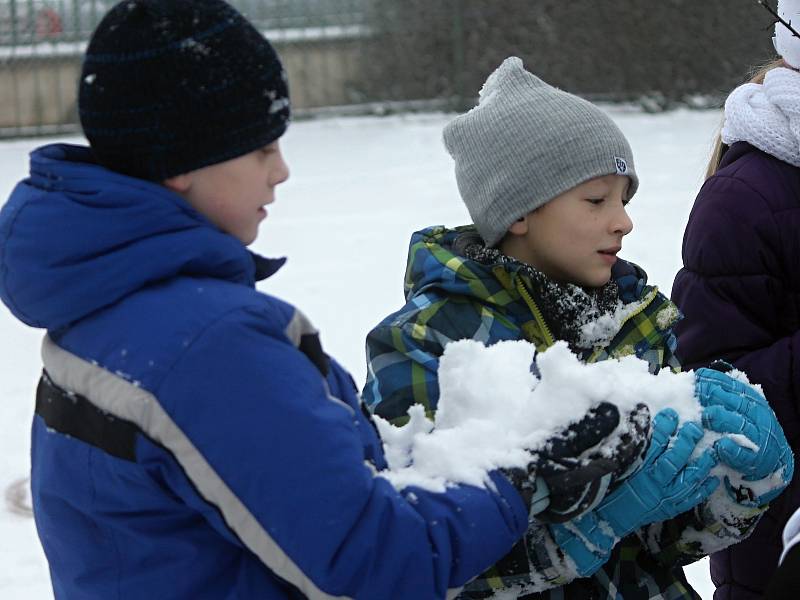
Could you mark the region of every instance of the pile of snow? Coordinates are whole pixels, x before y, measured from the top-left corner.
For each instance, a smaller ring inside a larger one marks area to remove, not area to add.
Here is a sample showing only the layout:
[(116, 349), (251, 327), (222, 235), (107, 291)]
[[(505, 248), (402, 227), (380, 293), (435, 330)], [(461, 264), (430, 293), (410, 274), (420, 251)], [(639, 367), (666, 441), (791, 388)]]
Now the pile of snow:
[[(534, 345), (524, 341), (501, 342), (488, 347), (477, 341), (463, 340), (448, 345), (440, 361), (439, 374), (440, 398), (434, 422), (428, 419), (422, 406), (416, 405), (409, 410), (410, 422), (399, 428), (377, 418), (390, 469), (380, 473), (398, 489), (413, 486), (441, 492), (449, 485), (459, 483), (490, 487), (488, 472), (498, 468), (524, 467), (529, 463), (532, 451), (542, 448), (547, 440), (584, 416), (590, 408), (604, 401), (616, 404), (622, 416), (632, 411), (640, 403), (646, 403), (653, 417), (664, 408), (673, 408), (682, 424), (691, 421), (700, 423), (702, 408), (694, 395), (695, 377), (694, 372), (674, 373), (665, 368), (655, 375), (649, 372), (647, 362), (632, 356), (590, 364), (583, 364), (564, 342), (559, 342), (545, 352), (536, 355)], [(708, 431), (695, 451), (695, 456), (720, 438), (720, 434)], [(732, 482), (739, 481), (739, 475), (724, 465), (717, 465), (714, 475), (728, 476)], [(753, 443), (742, 435), (730, 435), (741, 445), (754, 449)], [(624, 417), (611, 438), (627, 432), (628, 424)], [(540, 378), (531, 372), (535, 355)], [(745, 375), (737, 372), (735, 376), (746, 381)], [(766, 488), (772, 484), (768, 479), (761, 484)], [(599, 451), (612, 445), (606, 441)]]

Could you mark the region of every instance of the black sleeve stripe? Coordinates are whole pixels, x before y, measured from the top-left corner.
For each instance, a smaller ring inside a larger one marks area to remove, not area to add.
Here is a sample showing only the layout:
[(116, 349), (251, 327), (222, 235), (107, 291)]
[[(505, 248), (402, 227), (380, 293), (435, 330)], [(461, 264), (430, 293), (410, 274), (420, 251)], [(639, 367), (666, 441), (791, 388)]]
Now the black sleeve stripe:
[(132, 462), (136, 462), (135, 444), (139, 428), (130, 422), (117, 418), (93, 405), (85, 397), (70, 393), (55, 385), (45, 370), (37, 387), (35, 413), (42, 417), (48, 428), (98, 448), (115, 457)]

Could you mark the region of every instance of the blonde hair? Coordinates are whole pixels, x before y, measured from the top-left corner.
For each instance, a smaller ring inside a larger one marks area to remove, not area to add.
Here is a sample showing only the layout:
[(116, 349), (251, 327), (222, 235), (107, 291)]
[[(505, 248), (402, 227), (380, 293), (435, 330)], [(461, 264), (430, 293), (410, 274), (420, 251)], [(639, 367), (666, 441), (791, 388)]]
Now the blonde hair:
[[(721, 135), (721, 126), (720, 131), (717, 135), (714, 143), (709, 163), (706, 172), (706, 180), (714, 175), (719, 168), (723, 156), (728, 147), (723, 143)], [(787, 66), (784, 59), (780, 58), (755, 68), (750, 74), (748, 83), (763, 84), (766, 74), (774, 68), (783, 67)]]

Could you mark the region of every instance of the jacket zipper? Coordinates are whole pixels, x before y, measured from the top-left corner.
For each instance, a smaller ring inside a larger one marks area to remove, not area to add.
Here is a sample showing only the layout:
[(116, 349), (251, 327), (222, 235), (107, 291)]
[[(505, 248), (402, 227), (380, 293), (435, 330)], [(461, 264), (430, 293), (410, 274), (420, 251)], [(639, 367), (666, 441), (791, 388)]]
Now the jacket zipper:
[(545, 321), (541, 312), (534, 300), (524, 285), (521, 279), (517, 278), (516, 283), (516, 287), (521, 296), (531, 311), (535, 319), (540, 327), (545, 338), (545, 343), (548, 348), (554, 344), (555, 340), (548, 326)]

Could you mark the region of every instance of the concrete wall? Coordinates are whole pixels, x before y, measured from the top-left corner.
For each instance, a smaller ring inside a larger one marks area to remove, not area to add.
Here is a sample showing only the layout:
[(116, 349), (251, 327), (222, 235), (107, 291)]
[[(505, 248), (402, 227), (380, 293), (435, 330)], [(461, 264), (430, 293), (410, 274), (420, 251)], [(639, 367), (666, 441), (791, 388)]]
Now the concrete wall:
[(328, 41), (317, 41), (301, 45), (276, 43), (277, 50), (280, 55), (288, 74), (290, 85), (290, 94), (294, 108), (301, 109), (352, 104), (363, 100), (358, 90), (364, 56), (361, 39), (341, 39)]
[(72, 123), (76, 121), (75, 104), (77, 81), (80, 70), (80, 58), (67, 56), (51, 58), (28, 58), (5, 61), (0, 68), (0, 129)]

